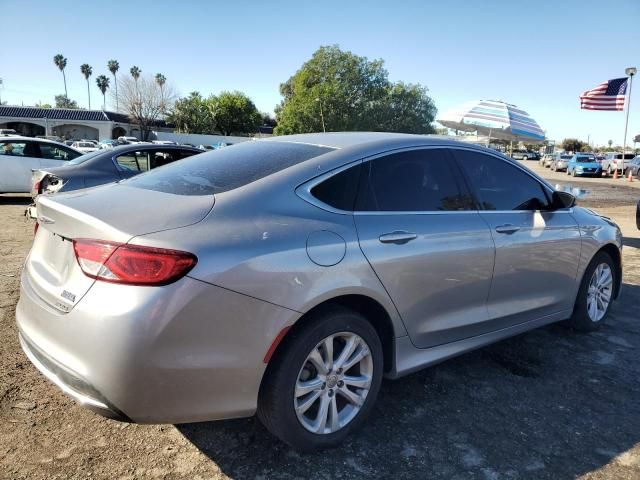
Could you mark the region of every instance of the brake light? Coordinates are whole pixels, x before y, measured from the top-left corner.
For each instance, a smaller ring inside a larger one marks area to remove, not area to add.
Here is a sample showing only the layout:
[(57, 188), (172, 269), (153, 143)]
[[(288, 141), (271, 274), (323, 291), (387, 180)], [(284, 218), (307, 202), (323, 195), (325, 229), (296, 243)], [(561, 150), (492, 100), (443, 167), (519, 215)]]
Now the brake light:
[(167, 249), (126, 244), (90, 239), (74, 239), (73, 246), (77, 261), (84, 274), (91, 278), (106, 282), (133, 285), (146, 285), (150, 286), (165, 285), (176, 281), (186, 275), (197, 264), (197, 258), (192, 253)]
[(33, 189), (35, 193), (39, 194), (40, 193), (41, 179), (34, 184), (34, 185)]

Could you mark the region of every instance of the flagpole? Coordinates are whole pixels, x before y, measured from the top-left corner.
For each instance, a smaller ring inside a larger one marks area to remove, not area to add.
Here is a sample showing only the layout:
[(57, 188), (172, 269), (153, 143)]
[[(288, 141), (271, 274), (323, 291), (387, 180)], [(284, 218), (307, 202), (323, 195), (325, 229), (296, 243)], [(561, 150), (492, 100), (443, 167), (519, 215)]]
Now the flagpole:
[(626, 116), (625, 125), (624, 137), (622, 149), (622, 164), (625, 165), (624, 159), (624, 155), (626, 150), (626, 141), (627, 135), (629, 114), (630, 108), (632, 88), (633, 75), (634, 76), (638, 70), (634, 67), (629, 67), (625, 69), (625, 73), (629, 78), (629, 90), (628, 95)]

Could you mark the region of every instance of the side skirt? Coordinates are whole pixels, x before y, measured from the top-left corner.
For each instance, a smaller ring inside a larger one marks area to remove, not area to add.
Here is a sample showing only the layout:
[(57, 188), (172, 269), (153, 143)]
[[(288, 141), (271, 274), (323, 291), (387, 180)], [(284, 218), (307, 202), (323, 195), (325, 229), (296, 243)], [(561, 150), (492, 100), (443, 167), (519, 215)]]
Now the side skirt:
[(448, 359), (482, 347), (545, 325), (570, 318), (572, 310), (567, 310), (492, 332), (437, 346), (424, 349), (416, 348), (407, 335), (395, 339), (395, 357), (394, 368), (386, 374), (386, 378), (395, 379), (441, 362)]

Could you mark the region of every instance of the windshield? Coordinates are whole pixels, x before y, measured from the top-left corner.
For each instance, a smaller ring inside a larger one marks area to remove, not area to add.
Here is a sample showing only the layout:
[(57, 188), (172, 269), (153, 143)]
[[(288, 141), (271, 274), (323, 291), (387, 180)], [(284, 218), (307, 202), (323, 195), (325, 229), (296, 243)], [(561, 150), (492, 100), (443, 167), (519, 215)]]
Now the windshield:
[(577, 156), (576, 161), (577, 162), (584, 163), (588, 163), (595, 162), (596, 160), (594, 156)]
[(93, 152), (82, 155), (68, 162), (68, 165), (76, 165), (81, 164), (103, 153), (105, 153), (99, 150)]
[(567, 160), (572, 158), (572, 156), (570, 155), (561, 155), (560, 158), (563, 159), (567, 159)]
[(232, 147), (209, 151), (142, 174), (126, 181), (126, 185), (152, 190), (180, 195), (208, 195), (220, 193), (238, 188), (299, 163), (332, 151), (331, 148), (312, 145), (279, 142), (247, 141)]

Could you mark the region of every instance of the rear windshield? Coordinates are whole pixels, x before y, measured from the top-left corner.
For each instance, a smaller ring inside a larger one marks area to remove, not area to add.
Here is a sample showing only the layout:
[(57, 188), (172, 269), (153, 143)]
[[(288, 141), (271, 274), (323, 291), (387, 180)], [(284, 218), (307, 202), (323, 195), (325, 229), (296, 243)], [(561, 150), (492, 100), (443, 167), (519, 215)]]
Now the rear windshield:
[(571, 159), (572, 157), (572, 155), (561, 155), (560, 158), (563, 159)]
[[(81, 155), (68, 162), (67, 165), (76, 165), (81, 164), (95, 157), (104, 153), (104, 151), (99, 150), (82, 155)], [(93, 148), (93, 145), (89, 145), (92, 146)]]
[(247, 141), (234, 146), (206, 152), (171, 164), (140, 175), (126, 181), (127, 185), (145, 189), (181, 195), (208, 195), (226, 192), (238, 188), (302, 162), (329, 152), (331, 148), (310, 145), (279, 142)]

